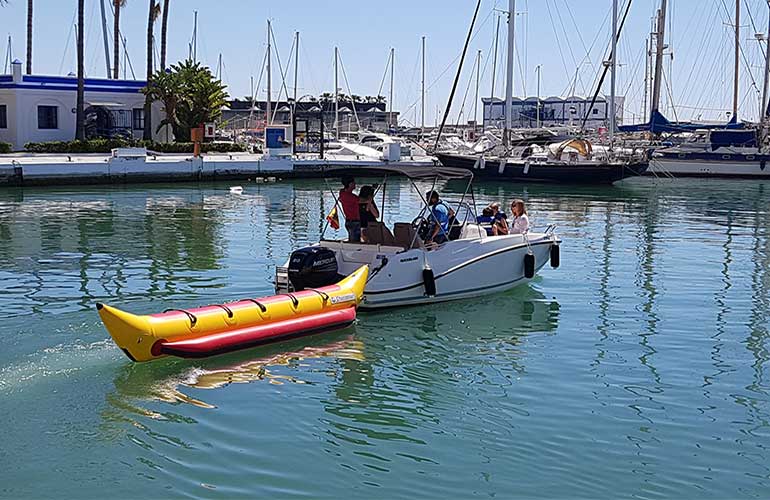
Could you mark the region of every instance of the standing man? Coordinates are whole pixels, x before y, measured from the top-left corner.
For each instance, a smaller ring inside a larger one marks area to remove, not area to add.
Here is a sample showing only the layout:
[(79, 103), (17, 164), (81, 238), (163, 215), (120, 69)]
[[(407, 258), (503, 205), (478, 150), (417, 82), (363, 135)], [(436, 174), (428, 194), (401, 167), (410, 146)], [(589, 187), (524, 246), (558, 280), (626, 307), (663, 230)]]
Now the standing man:
[(359, 197), (353, 193), (356, 186), (355, 181), (352, 177), (343, 177), (342, 182), (343, 188), (339, 192), (338, 200), (342, 208), (345, 219), (345, 227), (348, 233), (348, 242), (360, 242), (361, 232), (361, 227), (359, 211)]

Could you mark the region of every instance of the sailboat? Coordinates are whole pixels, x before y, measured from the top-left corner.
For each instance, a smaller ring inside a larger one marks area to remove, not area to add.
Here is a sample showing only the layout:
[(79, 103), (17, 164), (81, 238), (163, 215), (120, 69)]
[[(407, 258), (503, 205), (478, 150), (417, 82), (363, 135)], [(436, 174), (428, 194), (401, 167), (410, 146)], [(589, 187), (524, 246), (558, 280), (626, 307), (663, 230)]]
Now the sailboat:
[(738, 121), (738, 97), (740, 46), (740, 0), (735, 2), (735, 37), (733, 107), (730, 121), (722, 124), (706, 124), (687, 122), (671, 122), (659, 112), (659, 102), (667, 0), (662, 0), (657, 16), (656, 43), (657, 47), (650, 119), (648, 123), (621, 127), (622, 132), (650, 132), (653, 136), (687, 134), (685, 141), (670, 147), (659, 148), (654, 151), (647, 174), (658, 176), (681, 177), (770, 178), (770, 169), (766, 167), (770, 160), (770, 152), (767, 147), (768, 95), (768, 71), (770, 67), (770, 47), (765, 52), (765, 70), (761, 109), (761, 122), (758, 127)]
[(617, 1), (613, 0), (613, 48), (611, 54), (611, 66), (613, 74), (611, 90), (612, 111), (609, 130), (610, 146), (594, 146), (589, 140), (582, 138), (569, 138), (558, 143), (545, 145), (525, 144), (517, 146), (511, 139), (512, 126), (515, 0), (509, 0), (505, 127), (503, 133), (503, 144), (502, 151), (498, 148), (486, 154), (435, 152), (436, 156), (444, 166), (471, 169), (479, 177), (511, 181), (561, 183), (607, 184), (632, 176), (639, 176), (649, 167), (646, 150), (614, 147), (612, 138), (615, 131), (615, 53), (617, 38)]

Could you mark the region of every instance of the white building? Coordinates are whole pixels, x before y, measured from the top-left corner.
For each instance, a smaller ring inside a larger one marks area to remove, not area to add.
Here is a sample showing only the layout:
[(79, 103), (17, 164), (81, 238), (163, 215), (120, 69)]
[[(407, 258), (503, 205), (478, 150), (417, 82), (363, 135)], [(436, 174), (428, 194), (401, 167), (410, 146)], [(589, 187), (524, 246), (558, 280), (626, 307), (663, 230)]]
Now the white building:
[[(74, 140), (76, 131), (76, 110), (77, 78), (73, 76), (60, 77), (56, 76), (22, 75), (22, 62), (15, 60), (12, 64), (12, 75), (0, 75), (0, 142), (10, 142), (14, 150), (22, 150), (27, 142), (65, 141)], [(144, 125), (144, 106), (145, 96), (140, 91), (145, 85), (145, 81), (135, 81), (86, 78), (85, 85), (86, 137), (125, 137), (142, 138)], [(154, 140), (167, 140), (165, 131), (155, 134), (157, 126), (163, 118), (160, 103), (154, 103), (152, 117)]]
[[(590, 98), (572, 96), (567, 98), (553, 97), (540, 98), (530, 97), (524, 99), (514, 98), (512, 104), (512, 127), (517, 128), (536, 127), (538, 122), (538, 101), (539, 103), (539, 118), (541, 126), (547, 127), (562, 126), (580, 126), (583, 120), (587, 115), (586, 128), (595, 129), (609, 126), (609, 110), (610, 106), (608, 97), (598, 96), (592, 107)], [(503, 128), (505, 121), (505, 101), (498, 98), (482, 98), (484, 128), (494, 127)], [(623, 124), (623, 113), (624, 97), (616, 95), (616, 116), (617, 124)]]

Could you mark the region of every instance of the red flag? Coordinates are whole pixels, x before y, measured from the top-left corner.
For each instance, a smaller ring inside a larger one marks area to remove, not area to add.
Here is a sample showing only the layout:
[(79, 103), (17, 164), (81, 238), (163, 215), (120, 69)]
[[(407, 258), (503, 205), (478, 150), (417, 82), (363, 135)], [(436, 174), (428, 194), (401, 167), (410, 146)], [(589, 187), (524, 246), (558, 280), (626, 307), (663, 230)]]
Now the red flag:
[(332, 209), (330, 213), (326, 217), (326, 219), (329, 223), (333, 229), (338, 230), (340, 227), (339, 218), (336, 204)]

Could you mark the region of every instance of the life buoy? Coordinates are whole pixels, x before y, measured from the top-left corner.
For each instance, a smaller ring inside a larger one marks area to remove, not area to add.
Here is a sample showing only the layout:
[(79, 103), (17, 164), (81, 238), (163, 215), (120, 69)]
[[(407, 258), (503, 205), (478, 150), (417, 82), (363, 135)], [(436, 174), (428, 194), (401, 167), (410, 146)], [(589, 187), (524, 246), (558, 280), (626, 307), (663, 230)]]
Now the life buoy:
[(530, 279), (534, 277), (535, 273), (535, 256), (531, 253), (527, 253), (524, 257), (524, 272), (525, 278)]

